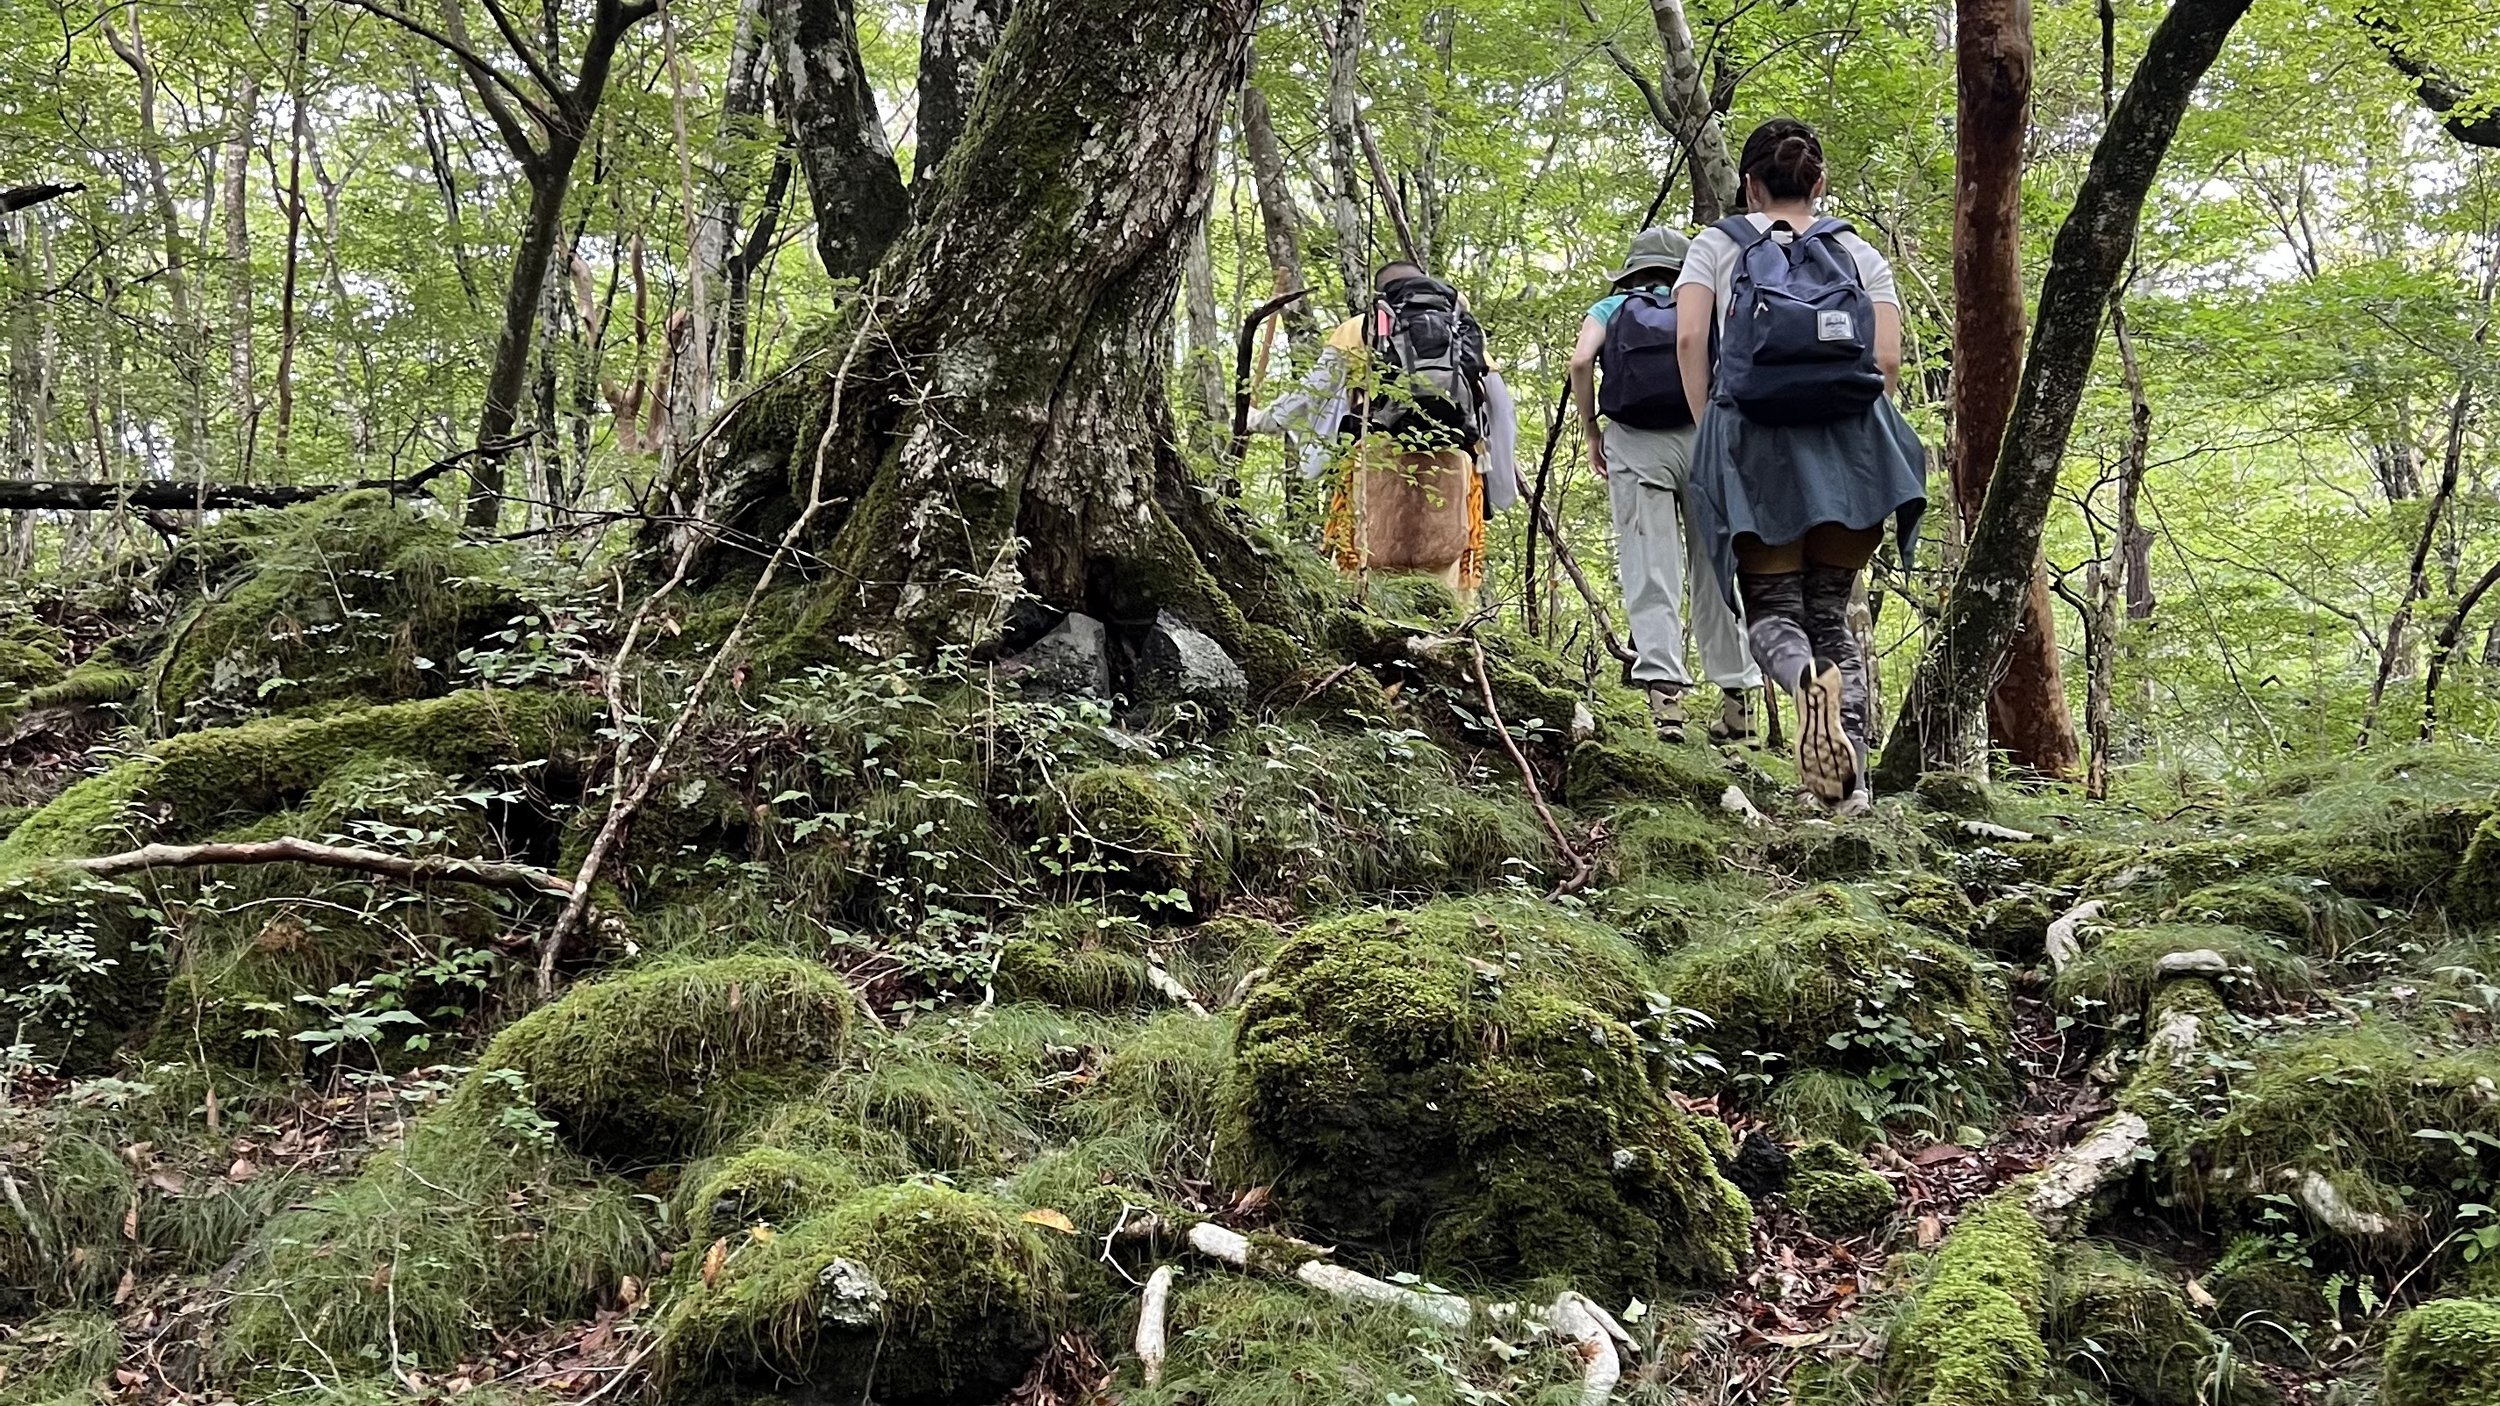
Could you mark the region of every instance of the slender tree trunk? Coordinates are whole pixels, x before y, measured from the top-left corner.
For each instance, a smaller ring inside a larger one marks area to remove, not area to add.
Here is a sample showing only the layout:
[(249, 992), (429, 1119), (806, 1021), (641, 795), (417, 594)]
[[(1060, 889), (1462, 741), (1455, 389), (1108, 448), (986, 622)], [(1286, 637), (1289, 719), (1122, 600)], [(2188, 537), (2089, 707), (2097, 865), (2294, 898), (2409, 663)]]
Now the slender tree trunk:
[[(1300, 219), (1267, 99), (1256, 84), (1246, 84), (1241, 96), (1241, 130), (1261, 214), (1264, 240), (1278, 295), (1310, 286), (1301, 260)], [(1316, 341), (1322, 331), (1309, 299), (1290, 305), (1284, 314), (1286, 325), (1298, 342)]]
[(1740, 182), (1735, 160), (1729, 150), (1720, 113), (1701, 69), (1692, 32), (1681, 0), (1649, 0), (1666, 59), (1661, 94), (1676, 123), (1675, 136), (1685, 149), (1691, 178), (1691, 214), (1695, 225), (1708, 225), (1738, 208)]
[(2141, 207), (2191, 96), (2251, 0), (2177, 0), (2152, 35), (2131, 83), (2108, 123), (2069, 214), (2059, 230), (2040, 295), (2038, 319), (2009, 429), (1964, 561), (1932, 641), (1913, 674), (1908, 700), (1886, 746), (1878, 779), (1889, 789), (1905, 789), (1923, 769), (1974, 770), (1983, 759), (1985, 703), (2036, 578), (2042, 533), (2064, 453), (2098, 348), (2102, 316), (2132, 252)]
[(750, 306), (755, 275), (771, 252), (793, 171), (793, 158), (787, 144), (776, 150), (755, 223), (728, 270), (727, 329), (725, 336), (725, 380), (733, 385), (744, 378), (748, 354)]
[(222, 161), (223, 187), (221, 197), (225, 242), (227, 308), (228, 392), (235, 418), (237, 474), (242, 481), (250, 481), (260, 423), (254, 378), (256, 369), (253, 328), (253, 289), (247, 177), (260, 92), (257, 75), (246, 72), (232, 101), (234, 122)]
[(2453, 403), (2439, 484), (2427, 507), (2424, 522), (2410, 559), (2405, 588), (2385, 635), (2362, 727), (2354, 746), (2366, 749), (2376, 728), (2379, 711), (2388, 686), (2410, 646), (2408, 634), (2416, 604), (2428, 594), (2428, 561), (2444, 516), (2454, 496), (2461, 475), (2466, 431), (2473, 415), (2473, 381), (2469, 378), (2460, 385)]
[(1228, 344), (1219, 324), (1210, 241), (1209, 219), (1201, 218), (1192, 230), (1184, 263), (1188, 358), (1195, 392), (1199, 438), (1211, 453), (1220, 453), (1229, 442), (1232, 399), (1223, 368)]
[[(2029, 0), (1959, 0), (1957, 8), (1957, 187), (1954, 254), (1955, 319), (1950, 478), (1965, 528), (1976, 522), (2019, 384), (2024, 333), (2020, 227), (2023, 148), (2028, 128), (2033, 56)], [(1989, 713), (1991, 738), (2017, 766), (2050, 776), (2070, 774), (2077, 764), (2075, 729), (2064, 689), (2045, 568), (2036, 571), (2002, 676), (1992, 691)]]
[(472, 311), (483, 305), (464, 236), (458, 177), (451, 160), (451, 148), (440, 108), (433, 97), (430, 82), (421, 74), (412, 74), (412, 97), (419, 116), (420, 132), (428, 154), (429, 164), (444, 208), (446, 245)]
[[(2447, 665), (2462, 637), (2469, 617), (2485, 595), (2500, 583), (2500, 562), (2495, 562), (2464, 594), (2438, 635), (2426, 671), (2418, 740), (2428, 743), (2432, 738), (2437, 724), (2437, 696)], [(2491, 664), (2490, 650), (2487, 644), (2485, 664)]]
[(1358, 316), (1371, 306), (1373, 298), (1361, 198), (1363, 160), (1357, 127), (1359, 70), (1365, 44), (1367, 0), (1339, 0), (1339, 12), (1334, 26), (1326, 33), (1328, 66), (1326, 125), (1330, 155), (1330, 217), (1337, 247), (1335, 251), (1348, 312)]
[(138, 89), (137, 109), (149, 198), (160, 227), (166, 261), (163, 282), (172, 311), (172, 332), (168, 341), (183, 399), (175, 417), (176, 472), (192, 476), (204, 475), (206, 435), (199, 322), (192, 304), (186, 255), (189, 244), (171, 190), (164, 156), (165, 140), (156, 114), (159, 80), (141, 28), (136, 0), (124, 9), (130, 33), (126, 41), (108, 19), (103, 29), (108, 42), (135, 77)]
[(2153, 617), (2157, 603), (2150, 572), (2154, 532), (2141, 521), (2141, 496), (2149, 464), (2153, 414), (2126, 317), (2122, 292), (2112, 296), (2110, 319), (2130, 403), (2130, 433), (2118, 484), (2117, 551), (2126, 619), (2133, 623)]
[(737, 305), (743, 299), (744, 281), (734, 270), (742, 252), (739, 237), (755, 155), (752, 147), (766, 135), (764, 120), (770, 70), (766, 39), (769, 18), (765, 0), (740, 0), (735, 20), (718, 124), (704, 167), (706, 206), (695, 231), (690, 263), (710, 298), (697, 319), (706, 334), (702, 356), (708, 390), (711, 367), (721, 367), (725, 379), (735, 379), (738, 355), (731, 347), (743, 325)]
[[(566, 135), (550, 143), (547, 171), (532, 180), (526, 222), (507, 283), (503, 314), (474, 443), (483, 444), (506, 438), (514, 428), (530, 374), (537, 316), (546, 285), (548, 266), (558, 247), (571, 167), (580, 150), (578, 141)], [(476, 467), (467, 506), (467, 523), (475, 529), (492, 530), (500, 514), (506, 479), (499, 459)]]
[(1014, 0), (928, 0), (923, 13), (912, 182), (915, 190), (926, 190), (928, 178), (962, 135), (979, 83), (1003, 33)]
[(276, 376), (275, 447), (281, 467), (289, 462), (294, 404), (294, 368), (298, 339), (298, 292), (302, 225), (305, 212), (302, 169), (308, 134), (306, 75), (311, 21), (304, 0), (294, 0), (294, 45), (289, 80), (291, 122), (286, 207), (286, 234), (282, 268), (280, 345)]
[(910, 222), (911, 204), (886, 135), (861, 58), (851, 0), (772, 0), (774, 55), (784, 110), (816, 215), (817, 245), (827, 271), (838, 279), (864, 279)]

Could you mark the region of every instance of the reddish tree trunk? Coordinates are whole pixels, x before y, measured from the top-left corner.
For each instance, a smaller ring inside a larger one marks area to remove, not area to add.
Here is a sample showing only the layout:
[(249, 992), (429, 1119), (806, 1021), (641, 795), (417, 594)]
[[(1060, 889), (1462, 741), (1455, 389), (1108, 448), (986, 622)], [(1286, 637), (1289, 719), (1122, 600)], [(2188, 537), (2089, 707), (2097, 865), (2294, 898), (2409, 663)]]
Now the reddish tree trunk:
[[(1954, 249), (1956, 353), (1952, 380), (1953, 448), (1949, 474), (1966, 529), (1976, 523), (2020, 382), (2025, 310), (2020, 257), (2021, 167), (2032, 79), (2031, 15), (2028, 0), (1957, 0), (1957, 190)], [(1989, 709), (1990, 739), (2018, 765), (2052, 776), (2071, 773), (2080, 761), (2074, 720), (2064, 690), (2046, 577), (2036, 570)]]

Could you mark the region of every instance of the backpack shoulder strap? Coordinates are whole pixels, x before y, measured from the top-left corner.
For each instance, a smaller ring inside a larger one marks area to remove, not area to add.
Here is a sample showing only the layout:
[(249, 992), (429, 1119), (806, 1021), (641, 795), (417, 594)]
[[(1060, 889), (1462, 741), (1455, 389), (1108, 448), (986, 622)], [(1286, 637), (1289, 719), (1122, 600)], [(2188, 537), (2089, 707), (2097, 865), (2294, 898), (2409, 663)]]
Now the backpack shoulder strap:
[(1741, 250), (1761, 242), (1769, 237), (1767, 230), (1755, 225), (1749, 215), (1740, 214), (1728, 216), (1710, 226), (1732, 239)]
[(1854, 225), (1847, 220), (1826, 216), (1817, 219), (1799, 235), (1799, 239), (1828, 237), (1835, 239), (1842, 234), (1856, 234)]

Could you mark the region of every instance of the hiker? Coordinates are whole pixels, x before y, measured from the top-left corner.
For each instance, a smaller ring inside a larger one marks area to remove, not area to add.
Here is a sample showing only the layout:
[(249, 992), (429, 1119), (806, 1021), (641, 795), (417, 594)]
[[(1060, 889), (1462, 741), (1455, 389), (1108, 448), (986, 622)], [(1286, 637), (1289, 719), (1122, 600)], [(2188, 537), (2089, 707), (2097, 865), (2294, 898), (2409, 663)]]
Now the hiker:
[(1654, 725), (1663, 741), (1682, 742), (1687, 722), (1684, 695), (1693, 680), (1687, 666), (1682, 608), (1688, 560), (1693, 574), (1692, 621), (1706, 676), (1721, 689), (1719, 709), (1707, 732), (1712, 741), (1748, 741), (1754, 736), (1749, 691), (1761, 684), (1735, 613), (1711, 576), (1708, 561), (1683, 503), (1696, 435), (1678, 360), (1677, 314), (1671, 289), (1687, 257), (1687, 238), (1671, 229), (1649, 228), (1635, 235), (1623, 265), (1611, 277), (1612, 291), (1587, 310), (1570, 363), (1571, 387), (1593, 471), (1607, 482), (1617, 543), (1618, 571), (1632, 638), (1631, 682), (1646, 693)]
[(1481, 331), (1458, 292), (1408, 260), (1384, 264), (1374, 276), (1375, 305), (1337, 326), (1304, 383), (1251, 417), (1253, 431), (1286, 434), (1300, 443), (1300, 471), (1307, 477), (1335, 476), (1322, 539), (1343, 572), (1433, 575), (1464, 601), (1483, 582), (1485, 517), (1518, 503), (1515, 408), (1505, 384), (1486, 358)]
[(1687, 497), (1717, 576), (1741, 599), (1751, 651), (1767, 679), (1795, 697), (1799, 709), (1798, 772), (1809, 797), (1851, 814), (1871, 803), (1866, 764), (1873, 740), (1865, 664), (1848, 618), (1851, 593), (1891, 518), (1907, 565), (1925, 506), (1924, 449), (1890, 400), (1900, 366), (1901, 313), (1891, 265), (1844, 221), (1816, 216), (1826, 185), (1824, 152), (1811, 128), (1793, 118), (1773, 118), (1753, 130), (1743, 147), (1738, 166), (1749, 211), (1717, 223), (1693, 239), (1676, 286), (1679, 358), (1689, 403), (1702, 409)]

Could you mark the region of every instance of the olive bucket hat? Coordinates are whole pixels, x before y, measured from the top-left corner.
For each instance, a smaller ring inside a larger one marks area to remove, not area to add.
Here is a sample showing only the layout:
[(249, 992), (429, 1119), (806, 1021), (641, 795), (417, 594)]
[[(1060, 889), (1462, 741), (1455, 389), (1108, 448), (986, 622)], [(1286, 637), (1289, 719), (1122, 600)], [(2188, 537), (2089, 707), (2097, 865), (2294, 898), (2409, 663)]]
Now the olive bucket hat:
[(1671, 274), (1680, 270), (1687, 257), (1689, 242), (1683, 234), (1665, 227), (1651, 227), (1641, 231), (1633, 237), (1623, 266), (1610, 274), (1610, 282), (1619, 283), (1638, 272), (1651, 271)]

